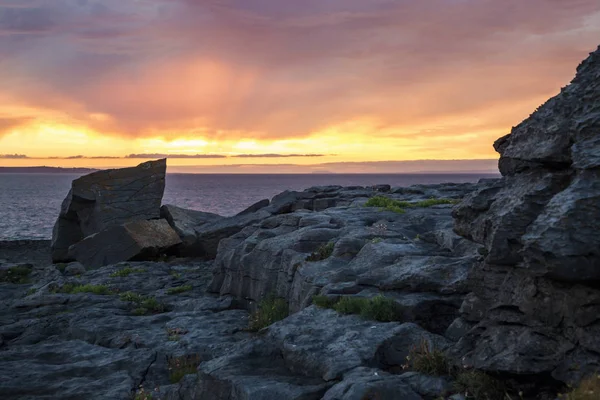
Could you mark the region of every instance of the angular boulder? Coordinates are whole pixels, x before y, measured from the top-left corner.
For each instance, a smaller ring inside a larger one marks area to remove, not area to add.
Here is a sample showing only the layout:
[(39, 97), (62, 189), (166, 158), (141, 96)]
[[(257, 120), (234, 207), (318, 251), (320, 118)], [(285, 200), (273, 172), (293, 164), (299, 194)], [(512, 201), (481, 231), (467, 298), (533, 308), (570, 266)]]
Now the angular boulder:
[(179, 255), (183, 256), (194, 255), (193, 247), (196, 240), (196, 229), (206, 224), (214, 223), (226, 218), (217, 214), (187, 209), (171, 205), (163, 205), (160, 210), (161, 217), (167, 220), (169, 224), (177, 233), (183, 242), (179, 247), (178, 251)]
[(474, 268), (469, 279), (470, 294), (466, 298), (461, 309), (462, 317), (453, 326), (473, 327), (460, 340), (452, 352), (458, 362), (483, 370), (520, 375), (542, 374), (563, 382), (572, 383), (597, 370), (600, 363), (600, 212), (600, 48), (578, 67), (576, 76), (570, 84), (494, 145), (500, 156), (499, 164), (503, 179), (485, 183), (454, 210), (455, 232), (486, 247), (485, 260)]
[(170, 226), (166, 220), (137, 221), (129, 222), (121, 225), (108, 228), (98, 233), (89, 236), (69, 248), (68, 257), (76, 260), (88, 268), (95, 268), (123, 261), (148, 258), (157, 256), (168, 249), (181, 243), (179, 236)]
[(71, 189), (62, 204), (61, 211), (53, 229), (52, 246), (52, 258), (54, 262), (69, 261), (69, 248), (86, 237), (108, 228), (117, 226), (131, 221), (155, 219), (160, 217), (160, 207), (165, 185), (166, 159), (162, 159), (143, 163), (135, 167), (99, 171), (79, 178), (73, 181)]

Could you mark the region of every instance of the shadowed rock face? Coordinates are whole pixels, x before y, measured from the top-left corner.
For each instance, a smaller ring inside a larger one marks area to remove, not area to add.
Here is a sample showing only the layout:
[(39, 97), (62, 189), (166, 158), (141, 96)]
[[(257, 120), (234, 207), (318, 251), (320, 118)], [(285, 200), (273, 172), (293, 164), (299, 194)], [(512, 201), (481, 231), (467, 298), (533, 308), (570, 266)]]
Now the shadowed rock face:
[(550, 373), (556, 379), (566, 382), (576, 380), (600, 367), (600, 198), (600, 48), (579, 66), (574, 80), (506, 136), (495, 142), (495, 148), (501, 155), (499, 167), (504, 178), (481, 187), (454, 210), (455, 232), (487, 247), (487, 257), (473, 272), (470, 278), (471, 293), (463, 303), (461, 324), (466, 323), (475, 327), (455, 346), (454, 353), (461, 362), (482, 369), (518, 374)]
[(135, 167), (100, 171), (87, 175), (73, 181), (71, 189), (62, 204), (61, 211), (53, 230), (52, 247), (52, 257), (55, 262), (69, 260), (68, 250), (70, 246), (80, 241), (84, 238), (107, 228), (117, 226), (131, 221), (155, 219), (160, 217), (160, 207), (165, 185), (166, 159), (146, 162)]

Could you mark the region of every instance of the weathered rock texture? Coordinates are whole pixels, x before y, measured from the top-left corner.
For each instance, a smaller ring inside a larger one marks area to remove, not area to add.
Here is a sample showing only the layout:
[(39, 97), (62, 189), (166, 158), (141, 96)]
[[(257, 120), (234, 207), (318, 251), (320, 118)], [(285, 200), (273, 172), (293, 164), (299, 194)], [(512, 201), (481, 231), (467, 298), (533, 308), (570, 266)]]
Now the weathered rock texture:
[(550, 374), (561, 382), (575, 380), (600, 368), (600, 54), (600, 48), (578, 67), (577, 76), (561, 93), (547, 102), (526, 120), (512, 130), (511, 134), (497, 140), (493, 147), (501, 154), (499, 165), (503, 178), (480, 188), (454, 210), (456, 232), (487, 247), (488, 253), (484, 261), (474, 270), (469, 282), (472, 292), (462, 305), (462, 320), (455, 325), (474, 326), (454, 349), (454, 355), (464, 363), (481, 369), (517, 374)]
[(181, 243), (179, 236), (164, 219), (144, 221), (133, 221), (117, 226), (108, 228), (96, 234), (91, 235), (69, 248), (69, 257), (76, 260), (88, 268), (95, 268), (124, 261), (149, 258), (159, 256), (166, 250)]
[[(276, 197), (268, 207), (254, 214), (246, 214), (246, 218), (263, 213), (262, 218), (219, 242), (213, 281), (209, 289), (222, 295), (233, 295), (242, 305), (252, 308), (253, 304), (271, 294), (284, 298), (289, 304), (291, 312), (296, 312), (311, 304), (313, 295), (320, 293), (331, 296), (352, 295), (371, 297), (380, 293), (395, 299), (404, 311), (404, 320), (417, 322), (433, 332), (443, 333), (458, 314), (459, 307), (467, 290), (466, 279), (468, 270), (478, 256), (477, 246), (452, 232), (451, 205), (407, 209), (404, 214), (364, 206), (367, 198), (380, 194), (371, 188), (323, 187), (296, 193), (286, 192)], [(420, 193), (386, 195), (399, 200), (417, 201), (429, 198), (433, 190), (452, 198), (459, 198), (475, 188), (473, 184), (443, 184), (430, 187), (422, 187)], [(308, 260), (309, 255), (329, 243), (333, 245), (332, 253), (321, 260)], [(321, 199), (328, 199), (315, 211), (303, 208), (308, 197), (313, 208)], [(265, 211), (272, 207), (289, 213), (271, 215)]]
[(74, 180), (71, 189), (63, 202), (60, 214), (54, 226), (52, 242), (52, 257), (55, 262), (69, 260), (68, 250), (70, 246), (89, 236), (105, 229), (136, 220), (145, 220), (159, 218), (160, 214), (160, 207), (165, 185), (166, 159), (142, 163), (136, 167), (111, 170), (99, 171)]

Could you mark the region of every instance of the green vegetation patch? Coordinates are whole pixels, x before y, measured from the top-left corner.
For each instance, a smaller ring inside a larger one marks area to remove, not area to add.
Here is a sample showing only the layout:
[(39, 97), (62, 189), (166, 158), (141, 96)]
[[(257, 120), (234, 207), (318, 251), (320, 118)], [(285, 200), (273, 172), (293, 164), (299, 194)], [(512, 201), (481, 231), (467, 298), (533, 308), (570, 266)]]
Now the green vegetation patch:
[(146, 270), (142, 268), (135, 268), (127, 267), (122, 269), (121, 269), (109, 275), (109, 277), (113, 278), (120, 277), (126, 277), (133, 273), (141, 273), (146, 272)]
[(202, 358), (197, 354), (191, 354), (193, 355), (188, 355), (173, 357), (167, 357), (167, 361), (169, 373), (169, 379), (171, 384), (175, 384), (179, 383), (184, 376), (191, 374), (195, 374), (200, 363)]
[(434, 348), (426, 339), (422, 339), (419, 345), (413, 347), (406, 358), (407, 362), (403, 367), (426, 375), (442, 376), (447, 375), (451, 372), (450, 365), (446, 356), (442, 351)]
[(450, 204), (457, 204), (459, 200), (439, 198), (441, 199), (431, 199), (415, 202), (400, 201), (383, 196), (376, 196), (369, 199), (365, 204), (366, 207), (377, 207), (389, 211), (400, 213), (405, 213), (407, 208), (425, 208), (437, 205)]
[(170, 295), (182, 293), (189, 291), (190, 291), (193, 289), (192, 285), (188, 284), (186, 285), (184, 285), (168, 289), (167, 292)]
[(69, 294), (90, 293), (100, 295), (106, 295), (113, 294), (111, 290), (108, 286), (104, 285), (97, 285), (87, 284), (83, 285), (81, 284), (67, 283), (62, 286), (53, 290), (52, 289), (52, 293), (64, 293)]
[(504, 400), (506, 395), (506, 388), (503, 382), (483, 372), (475, 370), (470, 370), (457, 373), (455, 377), (455, 388), (458, 392), (463, 394), (469, 399), (500, 400)]
[(332, 242), (329, 242), (329, 243), (322, 245), (314, 252), (308, 256), (307, 255), (306, 261), (312, 262), (324, 260), (328, 258), (332, 255), (334, 249), (334, 245), (336, 245)]
[(342, 297), (336, 300), (322, 296), (313, 296), (313, 303), (320, 307), (333, 309), (341, 314), (354, 314), (361, 315), (363, 318), (383, 322), (402, 321), (403, 315), (400, 305), (393, 299), (382, 295), (379, 295), (372, 298), (349, 296)]
[(257, 310), (250, 315), (249, 331), (258, 331), (272, 324), (285, 318), (289, 315), (289, 308), (287, 302), (283, 299), (270, 296), (259, 302)]
[(55, 264), (55, 268), (61, 272), (62, 273), (64, 273), (66, 269), (67, 265), (68, 264), (62, 263), (57, 263), (59, 264)]
[(25, 284), (29, 283), (29, 276), (32, 271), (32, 267), (28, 265), (21, 265), (17, 266), (11, 267), (4, 271), (2, 275), (0, 275), (0, 282), (10, 283), (17, 284)]
[(167, 308), (165, 304), (161, 303), (153, 297), (146, 297), (136, 293), (132, 292), (125, 292), (120, 295), (120, 300), (133, 303), (136, 306), (133, 311), (133, 314), (137, 315), (141, 315), (156, 314), (165, 312)]
[(596, 400), (600, 398), (600, 374), (596, 374), (594, 375), (582, 380), (577, 387), (574, 388), (569, 392), (565, 394), (559, 394), (558, 397), (559, 399), (570, 400)]

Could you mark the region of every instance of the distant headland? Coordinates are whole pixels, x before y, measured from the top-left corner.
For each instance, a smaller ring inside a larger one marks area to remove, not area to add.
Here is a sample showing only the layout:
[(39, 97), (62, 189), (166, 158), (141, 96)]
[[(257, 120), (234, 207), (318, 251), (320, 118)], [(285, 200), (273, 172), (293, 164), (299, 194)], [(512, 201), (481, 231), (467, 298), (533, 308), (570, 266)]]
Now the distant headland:
[(70, 168), (54, 167), (39, 166), (35, 167), (0, 167), (0, 173), (75, 173), (79, 174), (95, 172), (98, 169), (84, 168)]

